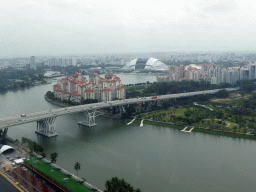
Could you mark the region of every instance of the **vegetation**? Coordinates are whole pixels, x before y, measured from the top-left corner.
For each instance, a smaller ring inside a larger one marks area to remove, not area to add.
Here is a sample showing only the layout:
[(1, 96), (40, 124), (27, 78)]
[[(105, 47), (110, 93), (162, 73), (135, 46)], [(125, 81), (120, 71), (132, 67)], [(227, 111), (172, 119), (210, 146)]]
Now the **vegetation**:
[(39, 153), (43, 153), (44, 151), (43, 147), (35, 142), (31, 140), (24, 137), (22, 137), (21, 144), (23, 146), (29, 149), (31, 153), (34, 152)]
[[(243, 94), (239, 91), (240, 94), (232, 94), (229, 99), (224, 102), (211, 101), (212, 100), (217, 97), (218, 98), (230, 95), (221, 89), (220, 91), (213, 95), (206, 95), (207, 98), (203, 105), (195, 105), (194, 102), (198, 100), (197, 96), (193, 97), (186, 98), (182, 98), (175, 100), (168, 101), (170, 102), (172, 107), (166, 110), (163, 110), (142, 115), (140, 117), (144, 119), (150, 119), (154, 121), (169, 122), (182, 125), (192, 125), (196, 127), (202, 127), (224, 131), (256, 134), (256, 119), (255, 121), (256, 113), (255, 111), (256, 107), (256, 94), (254, 93), (249, 95)], [(157, 106), (159, 108), (165, 109), (165, 102), (160, 101)], [(236, 95), (236, 98), (232, 100), (232, 96)], [(232, 104), (231, 100), (236, 103), (236, 105)], [(244, 97), (240, 96), (243, 95)]]
[[(75, 106), (75, 105), (79, 105), (79, 103), (70, 101), (69, 99), (69, 101), (63, 100), (61, 100), (57, 98), (55, 98), (54, 93), (50, 91), (49, 90), (46, 94), (46, 97), (54, 101), (56, 101), (60, 103), (67, 104)], [(88, 99), (84, 100), (81, 104), (81, 105), (93, 103), (97, 103), (99, 101), (96, 99)]]
[(50, 158), (52, 163), (56, 163), (58, 155), (59, 154), (55, 152), (50, 154)]
[(78, 176), (78, 172), (81, 168), (81, 166), (79, 162), (76, 162), (74, 166), (74, 168), (77, 172), (77, 176)]
[(18, 146), (18, 150), (19, 150), (20, 144), (20, 142), (17, 138), (14, 143), (14, 144)]
[(25, 70), (17, 70), (10, 67), (9, 68), (0, 70), (0, 92), (4, 92), (8, 90), (16, 90), (16, 89), (29, 87), (34, 85), (34, 82), (39, 81), (43, 83), (46, 83), (46, 81), (44, 81), (44, 73), (43, 71)]
[(0, 144), (6, 144), (7, 142), (7, 141), (6, 137), (8, 128), (4, 129), (5, 130), (1, 129), (0, 130)]
[(46, 157), (46, 153), (42, 152), (44, 153), (41, 153), (41, 155), (44, 159)]
[[(68, 191), (77, 192), (89, 192), (93, 191), (91, 190), (80, 183), (69, 177), (68, 180), (68, 182), (63, 182), (63, 179), (68, 177), (67, 176), (63, 174), (60, 170), (56, 170), (52, 171), (54, 169), (48, 164), (47, 164), (40, 160), (35, 157), (32, 159), (25, 159), (24, 161), (41, 172), (46, 175), (51, 179), (55, 181), (65, 187)], [(33, 161), (38, 160), (38, 164), (33, 163), (35, 162)]]
[(109, 180), (107, 180), (105, 184), (106, 190), (103, 191), (106, 192), (141, 192), (140, 188), (135, 190), (130, 184), (131, 183), (127, 183), (124, 179), (119, 179), (116, 177), (114, 177)]
[[(256, 89), (256, 84), (254, 83), (256, 80), (246, 80), (242, 81), (237, 81), (236, 84), (230, 85), (232, 84), (225, 83), (217, 85), (215, 84), (210, 84), (210, 82), (202, 81), (198, 82), (192, 81), (185, 81), (177, 82), (179, 81), (163, 82), (155, 82), (152, 84), (142, 85), (138, 86), (134, 86), (126, 88), (126, 97), (129, 98), (133, 98), (138, 96), (141, 97), (159, 95), (171, 94), (189, 92), (200, 91), (214, 89), (221, 89), (231, 87), (235, 87), (239, 86), (241, 91), (242, 90), (246, 93), (250, 93), (254, 90)], [(226, 97), (227, 95), (227, 91), (226, 93), (225, 91), (220, 93), (219, 97)]]

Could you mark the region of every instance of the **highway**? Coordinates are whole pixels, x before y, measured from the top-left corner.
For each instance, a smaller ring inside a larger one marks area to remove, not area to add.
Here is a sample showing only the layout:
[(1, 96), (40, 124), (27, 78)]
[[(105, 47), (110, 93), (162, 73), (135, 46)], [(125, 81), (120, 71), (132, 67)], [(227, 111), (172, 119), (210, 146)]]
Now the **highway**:
[[(60, 116), (69, 114), (95, 110), (98, 109), (110, 107), (117, 106), (132, 104), (157, 100), (173, 99), (177, 98), (193, 96), (203, 94), (208, 94), (208, 93), (212, 94), (222, 89), (217, 89), (213, 90), (209, 90), (194, 92), (183, 93), (164, 95), (157, 96), (157, 98), (147, 97), (136, 98), (120, 100), (111, 101), (107, 102), (103, 102), (90, 104), (75, 106), (51, 110), (38, 112), (28, 114), (24, 114), (27, 116), (21, 118), (21, 114), (20, 114), (16, 116), (7, 117), (0, 119), (0, 129), (27, 123), (35, 121), (39, 121), (45, 119), (56, 116)], [(237, 90), (240, 88), (226, 88), (227, 91), (232, 91)]]

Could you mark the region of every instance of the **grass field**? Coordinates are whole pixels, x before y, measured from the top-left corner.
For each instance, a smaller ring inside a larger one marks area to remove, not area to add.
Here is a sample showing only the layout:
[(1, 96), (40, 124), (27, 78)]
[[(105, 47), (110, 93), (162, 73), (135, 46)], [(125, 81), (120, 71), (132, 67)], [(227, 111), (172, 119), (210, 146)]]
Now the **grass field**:
[(177, 109), (175, 112), (175, 116), (182, 116), (185, 112), (186, 111), (188, 110), (185, 108), (180, 108), (182, 109)]
[[(26, 160), (26, 158), (24, 161), (41, 172), (49, 177), (53, 180), (69, 190), (73, 192), (91, 192), (91, 190), (79, 183), (73, 179), (65, 175), (58, 170), (55, 169), (49, 165), (40, 160), (39, 161), (36, 157), (32, 157), (30, 160)], [(63, 182), (64, 177), (65, 178), (68, 178), (68, 182)], [(38, 164), (33, 163), (37, 160), (38, 160)]]

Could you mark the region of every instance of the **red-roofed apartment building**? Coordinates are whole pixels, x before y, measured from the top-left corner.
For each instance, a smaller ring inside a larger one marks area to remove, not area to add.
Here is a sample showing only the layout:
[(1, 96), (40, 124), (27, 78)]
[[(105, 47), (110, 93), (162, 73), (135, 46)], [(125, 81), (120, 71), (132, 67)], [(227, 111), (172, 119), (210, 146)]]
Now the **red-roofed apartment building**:
[(93, 73), (89, 75), (89, 81), (78, 72), (76, 72), (70, 77), (63, 78), (57, 81), (57, 84), (53, 86), (53, 91), (55, 96), (63, 100), (69, 100), (80, 103), (84, 100), (89, 99), (96, 99), (99, 101), (110, 101), (115, 98), (121, 99), (125, 99), (125, 86), (121, 82), (120, 78), (110, 72), (104, 78), (100, 77), (97, 73), (93, 72)]

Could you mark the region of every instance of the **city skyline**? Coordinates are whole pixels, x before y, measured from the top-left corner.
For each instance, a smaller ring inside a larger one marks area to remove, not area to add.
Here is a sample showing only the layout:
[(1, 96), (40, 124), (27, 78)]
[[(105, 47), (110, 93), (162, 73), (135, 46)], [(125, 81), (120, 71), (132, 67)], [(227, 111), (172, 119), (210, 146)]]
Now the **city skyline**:
[(2, 27), (1, 43), (0, 47), (1, 53), (1, 57), (38, 56), (44, 55), (87, 54), (151, 52), (179, 52), (202, 51), (255, 51), (254, 45), (255, 33), (254, 35), (255, 23), (254, 21), (256, 4), (249, 1), (230, 0), (232, 1), (215, 1), (207, 2), (199, 0), (187, 1), (181, 1), (170, 4), (168, 1), (149, 1), (145, 4), (133, 1), (125, 2), (114, 1), (108, 2), (94, 1), (96, 2), (84, 2), (75, 0), (59, 1), (47, 1), (41, 2), (37, 0), (31, 1), (22, 1), (13, 0), (0, 3), (0, 23)]

